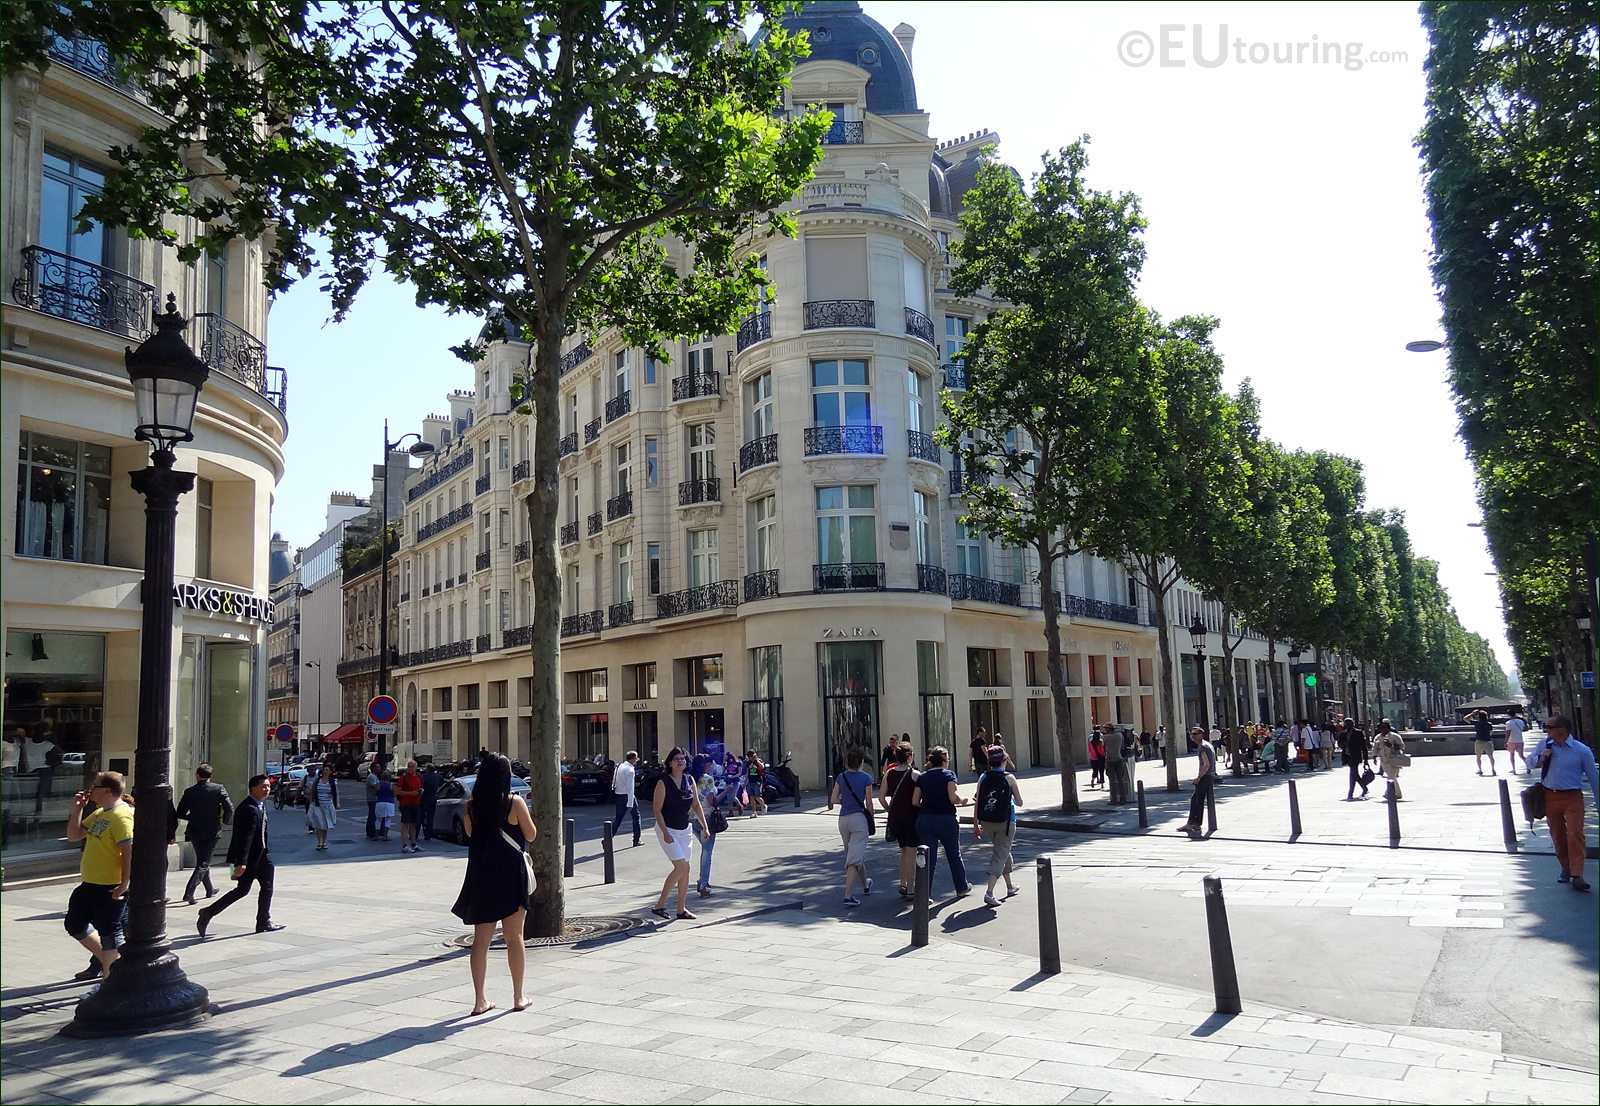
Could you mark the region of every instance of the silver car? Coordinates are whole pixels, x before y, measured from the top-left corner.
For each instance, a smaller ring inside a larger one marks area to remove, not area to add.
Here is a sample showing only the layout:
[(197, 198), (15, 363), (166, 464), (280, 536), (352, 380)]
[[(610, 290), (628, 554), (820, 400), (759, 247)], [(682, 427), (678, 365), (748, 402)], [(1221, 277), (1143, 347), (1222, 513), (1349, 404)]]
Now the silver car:
[[(464, 813), (475, 781), (475, 775), (468, 775), (444, 781), (439, 789), (430, 829), (433, 837), (446, 837), (464, 846), (467, 842)], [(530, 791), (529, 784), (514, 775), (511, 780), (511, 793), (522, 797), (526, 803)]]

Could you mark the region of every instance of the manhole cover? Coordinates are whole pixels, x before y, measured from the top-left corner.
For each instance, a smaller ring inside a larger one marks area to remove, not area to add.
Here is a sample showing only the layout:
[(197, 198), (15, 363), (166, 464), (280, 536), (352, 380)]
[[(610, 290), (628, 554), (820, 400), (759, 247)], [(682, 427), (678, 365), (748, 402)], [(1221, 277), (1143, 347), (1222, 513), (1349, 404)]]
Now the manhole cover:
[[(622, 933), (644, 925), (643, 920), (632, 916), (614, 915), (570, 917), (565, 922), (563, 933), (558, 936), (526, 939), (525, 944), (531, 948), (569, 945), (582, 941)], [(472, 934), (463, 934), (449, 942), (453, 947), (469, 949), (473, 942)], [(492, 947), (504, 947), (504, 934), (497, 930)]]

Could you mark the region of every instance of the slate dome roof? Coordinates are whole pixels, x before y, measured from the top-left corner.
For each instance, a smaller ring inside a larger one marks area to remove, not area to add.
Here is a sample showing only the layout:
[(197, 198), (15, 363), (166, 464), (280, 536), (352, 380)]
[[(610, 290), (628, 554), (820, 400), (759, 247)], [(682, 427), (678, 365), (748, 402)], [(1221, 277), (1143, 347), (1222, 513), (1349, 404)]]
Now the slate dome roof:
[(828, 60), (845, 61), (869, 72), (866, 109), (878, 115), (911, 114), (919, 111), (910, 60), (894, 36), (880, 24), (865, 13), (855, 0), (817, 0), (805, 4), (798, 14), (790, 15), (782, 21), (791, 32), (808, 31), (811, 53), (807, 61)]

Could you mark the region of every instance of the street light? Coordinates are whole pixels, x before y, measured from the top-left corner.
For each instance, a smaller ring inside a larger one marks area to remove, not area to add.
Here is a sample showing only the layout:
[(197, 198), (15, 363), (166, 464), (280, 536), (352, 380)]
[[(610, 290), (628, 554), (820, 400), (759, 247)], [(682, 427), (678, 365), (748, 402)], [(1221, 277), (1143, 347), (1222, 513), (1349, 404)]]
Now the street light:
[(1287, 654), (1291, 667), (1291, 685), (1293, 689), (1289, 698), (1289, 708), (1295, 722), (1304, 715), (1304, 695), (1299, 689), (1300, 681), (1296, 670), (1300, 658), (1304, 653), (1304, 647), (1297, 641), (1292, 643)]
[(131, 474), (132, 487), (145, 497), (145, 542), (135, 779), (137, 790), (126, 938), (105, 980), (80, 1000), (64, 1035), (79, 1037), (124, 1036), (175, 1026), (209, 1015), (207, 989), (187, 979), (166, 935), (167, 816), (173, 804), (170, 771), (169, 700), (171, 692), (175, 520), (180, 496), (194, 488), (195, 473), (175, 471), (174, 445), (193, 440), (192, 426), (198, 397), (210, 370), (181, 337), (187, 320), (177, 313), (175, 294), (168, 294), (165, 311), (154, 316), (156, 333), (135, 349), (127, 348), (124, 362), (133, 387), (137, 424), (134, 437), (152, 447), (149, 467)]
[(1407, 343), (1405, 347), (1409, 352), (1424, 353), (1434, 352), (1446, 347), (1444, 343), (1437, 340), (1425, 339), (1427, 340), (1414, 340)]
[(1198, 660), (1197, 667), (1197, 676), (1200, 705), (1200, 724), (1203, 731), (1209, 732), (1207, 704), (1207, 683), (1205, 665), (1205, 647), (1208, 634), (1208, 628), (1198, 614), (1188, 628)]
[(319, 732), (318, 737), (320, 739), (326, 736), (322, 715), (322, 664), (320, 660), (305, 662), (305, 668), (317, 670), (317, 724)]
[[(410, 438), (418, 439), (406, 450), (411, 456), (425, 457), (435, 453), (435, 447), (415, 432), (408, 433), (391, 442), (388, 437), (388, 423), (385, 419), (383, 430), (383, 487), (380, 537), (380, 589), (378, 695), (387, 695), (389, 655), (388, 633), (389, 613), (389, 579), (387, 569), (389, 561), (388, 524), (389, 456)], [(376, 763), (380, 768), (386, 762), (385, 735), (380, 732), (377, 736)]]
[(1359, 724), (1362, 711), (1360, 697), (1357, 687), (1357, 681), (1360, 670), (1360, 665), (1352, 661), (1347, 667), (1350, 687), (1350, 699), (1352, 706), (1352, 716)]

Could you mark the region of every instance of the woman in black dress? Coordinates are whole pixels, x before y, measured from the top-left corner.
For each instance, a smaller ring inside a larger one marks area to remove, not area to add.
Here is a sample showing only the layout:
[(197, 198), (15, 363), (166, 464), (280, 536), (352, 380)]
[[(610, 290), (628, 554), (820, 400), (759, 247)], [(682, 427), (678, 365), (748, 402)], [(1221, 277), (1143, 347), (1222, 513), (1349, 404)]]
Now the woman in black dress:
[(527, 901), (533, 890), (523, 848), (536, 837), (536, 829), (524, 799), (510, 793), (511, 768), (506, 756), (486, 752), (481, 758), (463, 820), (468, 836), (468, 859), (463, 886), (451, 913), (475, 928), (470, 957), (470, 970), (475, 992), (472, 1014), (477, 1015), (496, 1008), (485, 994), (488, 953), (497, 922), (505, 936), (508, 964), (513, 986), (513, 1010), (520, 1011), (531, 1005), (523, 994), (525, 955), (523, 928)]

